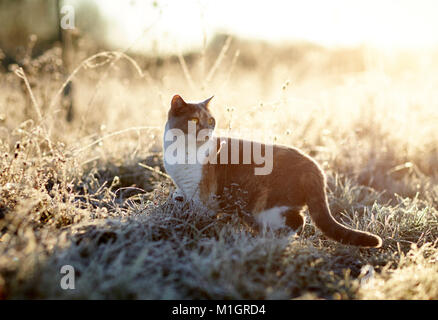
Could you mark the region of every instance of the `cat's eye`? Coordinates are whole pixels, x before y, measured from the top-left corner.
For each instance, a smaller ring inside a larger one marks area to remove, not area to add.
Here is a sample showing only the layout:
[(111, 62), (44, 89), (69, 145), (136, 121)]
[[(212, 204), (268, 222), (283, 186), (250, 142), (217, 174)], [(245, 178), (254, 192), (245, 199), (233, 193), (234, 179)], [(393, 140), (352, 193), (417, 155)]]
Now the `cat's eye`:
[(190, 121), (194, 122), (196, 125), (199, 121), (199, 119), (195, 117), (193, 118), (191, 118)]
[(214, 118), (209, 118), (208, 120), (208, 124), (211, 125), (213, 125), (215, 122)]

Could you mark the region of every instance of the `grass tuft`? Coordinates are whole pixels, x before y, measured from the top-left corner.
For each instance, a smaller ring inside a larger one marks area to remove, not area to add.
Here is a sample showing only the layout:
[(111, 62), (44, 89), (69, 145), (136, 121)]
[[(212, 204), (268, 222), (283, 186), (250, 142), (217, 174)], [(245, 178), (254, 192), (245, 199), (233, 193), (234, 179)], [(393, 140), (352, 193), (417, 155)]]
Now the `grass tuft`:
[[(395, 59), (387, 61), (388, 69), (375, 68), (362, 50), (324, 49), (303, 44), (293, 48), (269, 47), (276, 61), (266, 57), (267, 47), (225, 37), (217, 48), (205, 47), (202, 53), (175, 57), (133, 58), (123, 53), (103, 52), (82, 60), (66, 82), (35, 60), (17, 70), (33, 70), (1, 73), (0, 81), (0, 157), (0, 298), (60, 299), (339, 299), (438, 299), (437, 241), (438, 235), (438, 204), (437, 93), (432, 84), (436, 70), (410, 64), (409, 74)], [(161, 139), (170, 97), (176, 92), (192, 100), (205, 98), (204, 92), (215, 93), (213, 108), (221, 130), (248, 138), (273, 137), (279, 143), (294, 145), (316, 158), (327, 174), (329, 203), (334, 216), (344, 224), (380, 235), (384, 243), (380, 249), (360, 249), (329, 241), (309, 222), (299, 237), (285, 231), (257, 233), (243, 215), (208, 215), (205, 210), (190, 203), (174, 203), (169, 196), (174, 187), (164, 171), (161, 158)], [(64, 121), (66, 112), (58, 98), (68, 81), (74, 84), (75, 119), (70, 122)], [(75, 268), (75, 290), (63, 290), (60, 284), (64, 264)], [(59, 53), (52, 50), (44, 55), (44, 61), (57, 61)]]

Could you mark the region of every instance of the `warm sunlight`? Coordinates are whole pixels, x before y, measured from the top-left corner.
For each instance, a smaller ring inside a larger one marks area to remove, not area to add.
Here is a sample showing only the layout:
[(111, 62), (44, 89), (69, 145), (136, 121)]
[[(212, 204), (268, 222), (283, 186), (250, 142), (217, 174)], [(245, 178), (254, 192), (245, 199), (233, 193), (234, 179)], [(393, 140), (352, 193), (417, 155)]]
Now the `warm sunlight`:
[(0, 0), (0, 299), (15, 300), (112, 300), (146, 300), (140, 315), (207, 317), (248, 314), (280, 319), (291, 310), (297, 314), (294, 300), (438, 300), (438, 0)]
[(172, 51), (202, 46), (204, 35), (210, 36), (216, 32), (226, 32), (245, 37), (253, 37), (272, 41), (301, 40), (309, 41), (331, 46), (339, 45), (344, 46), (366, 44), (388, 49), (394, 47), (430, 47), (438, 44), (438, 21), (436, 17), (438, 10), (438, 2), (429, 0), (377, 1), (351, 1), (343, 0), (325, 1), (253, 1), (249, 0), (239, 1), (226, 0), (220, 1), (197, 0), (179, 1), (162, 0), (158, 1), (130, 1), (130, 6), (123, 6), (124, 1), (99, 1), (100, 6), (110, 21), (111, 41), (121, 47), (134, 45), (135, 49), (147, 49), (154, 48), (160, 51)]

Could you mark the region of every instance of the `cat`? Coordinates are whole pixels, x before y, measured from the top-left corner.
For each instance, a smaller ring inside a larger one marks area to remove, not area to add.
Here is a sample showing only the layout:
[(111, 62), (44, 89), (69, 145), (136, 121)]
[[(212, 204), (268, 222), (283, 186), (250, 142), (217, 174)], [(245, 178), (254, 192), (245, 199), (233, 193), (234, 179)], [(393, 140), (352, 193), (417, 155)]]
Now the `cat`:
[[(273, 230), (288, 227), (297, 232), (302, 231), (305, 223), (303, 208), (307, 205), (310, 216), (317, 227), (330, 239), (349, 245), (379, 248), (382, 244), (381, 238), (373, 234), (349, 228), (337, 222), (330, 213), (326, 192), (326, 178), (321, 168), (313, 159), (296, 148), (274, 144), (269, 144), (226, 137), (215, 137), (214, 132), (216, 121), (208, 106), (212, 98), (198, 103), (185, 102), (179, 94), (172, 98), (164, 133), (164, 168), (178, 188), (172, 196), (178, 201), (194, 201), (214, 211), (239, 209), (251, 214), (259, 227)], [(260, 161), (255, 154), (248, 154), (248, 144), (266, 155), (271, 154), (271, 158), (265, 157), (265, 162), (271, 162), (270, 166)], [(256, 170), (261, 169), (263, 165), (272, 169), (265, 174), (257, 174)], [(229, 159), (229, 154), (234, 161), (221, 161)]]

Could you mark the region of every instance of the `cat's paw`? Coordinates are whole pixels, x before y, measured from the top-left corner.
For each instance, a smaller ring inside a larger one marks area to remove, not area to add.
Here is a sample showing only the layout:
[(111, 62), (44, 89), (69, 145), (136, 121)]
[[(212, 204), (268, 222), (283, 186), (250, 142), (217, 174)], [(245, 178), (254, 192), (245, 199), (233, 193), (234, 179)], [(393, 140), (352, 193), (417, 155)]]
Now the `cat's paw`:
[(185, 199), (184, 195), (180, 189), (175, 190), (172, 194), (172, 200), (175, 202), (181, 203), (184, 202)]

